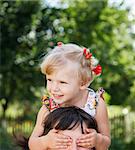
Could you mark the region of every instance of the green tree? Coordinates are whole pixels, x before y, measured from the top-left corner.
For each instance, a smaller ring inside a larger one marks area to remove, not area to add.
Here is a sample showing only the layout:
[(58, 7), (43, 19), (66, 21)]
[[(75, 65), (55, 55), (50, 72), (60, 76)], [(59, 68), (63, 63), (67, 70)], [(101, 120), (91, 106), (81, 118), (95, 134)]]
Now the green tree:
[(38, 92), (44, 85), (44, 78), (42, 77), (38, 66), (39, 62), (39, 56), (46, 51), (49, 47), (53, 47), (58, 41), (69, 42), (73, 42), (93, 49), (92, 52), (99, 60), (103, 68), (103, 75), (93, 82), (92, 87), (97, 88), (102, 85), (111, 97), (110, 104), (124, 104), (126, 101), (132, 105), (134, 94), (134, 81), (135, 77), (134, 72), (134, 63), (135, 55), (133, 47), (133, 42), (134, 36), (132, 35), (131, 28), (133, 22), (128, 19), (128, 10), (121, 9), (121, 5), (117, 6), (109, 6), (107, 0), (102, 1), (84, 0), (86, 1), (78, 0), (65, 0), (61, 1), (61, 4), (52, 7), (44, 0), (44, 4), (39, 1), (15, 1), (0, 1), (1, 9), (1, 16), (0, 20), (1, 26), (1, 60), (0, 66), (1, 70), (0, 77), (1, 82), (0, 87), (1, 91), (0, 102), (2, 105), (4, 111), (14, 102), (18, 102), (28, 111), (31, 107), (35, 112), (34, 105), (30, 106), (30, 104), (34, 104), (37, 106), (34, 101), (36, 98), (41, 96)]
[[(93, 50), (93, 54), (98, 58), (100, 62), (103, 67), (103, 73), (102, 77), (95, 80), (92, 85), (95, 89), (102, 85), (106, 90), (111, 97), (110, 104), (125, 104), (125, 101), (129, 98), (131, 103), (130, 104), (132, 107), (131, 96), (134, 90), (130, 90), (134, 84), (135, 79), (134, 70), (134, 65), (135, 55), (133, 45), (134, 36), (131, 30), (132, 26), (133, 26), (134, 20), (130, 20), (128, 16), (129, 14), (129, 9), (123, 9), (122, 7), (123, 3), (116, 5), (108, 5), (108, 0), (101, 1), (85, 0), (87, 1), (77, 0), (67, 0), (67, 8), (62, 7), (63, 13), (62, 18), (57, 20), (57, 24), (54, 29), (61, 32), (59, 39), (64, 39), (65, 42), (73, 42), (87, 47), (91, 47)], [(65, 0), (61, 1), (65, 3)]]
[(42, 81), (43, 83), (41, 76), (38, 71), (37, 67), (36, 58), (40, 51), (37, 47), (36, 44), (37, 42), (34, 36), (35, 34), (34, 30), (38, 24), (40, 20), (41, 15), (40, 10), (41, 12), (41, 5), (39, 1), (2, 1), (0, 2), (1, 8), (1, 16), (0, 20), (1, 28), (1, 59), (0, 63), (1, 73), (0, 72), (1, 82), (0, 86), (1, 92), (0, 98), (3, 108), (4, 114), (9, 105), (13, 103), (13, 101), (15, 101), (21, 103), (22, 107), (24, 107), (28, 105), (24, 105), (30, 100), (34, 100), (36, 97), (34, 90), (37, 90), (36, 87), (38, 88), (39, 85), (44, 85), (40, 82)]
[(3, 109), (3, 115), (4, 115), (9, 106), (19, 103), (16, 106), (17, 109), (22, 109), (25, 114), (29, 115), (28, 111), (35, 112), (35, 107), (40, 107), (40, 102), (38, 101), (36, 102), (37, 99), (41, 98), (41, 91), (42, 87), (45, 88), (44, 77), (41, 75), (39, 67), (40, 60), (46, 51), (48, 47), (53, 47), (57, 43), (58, 33), (59, 31), (55, 30), (55, 25), (57, 18), (60, 18), (61, 14), (61, 9), (51, 8), (47, 5), (46, 1), (43, 5), (42, 1), (33, 1), (25, 0), (27, 1), (18, 0), (16, 1), (0, 1), (1, 9), (1, 16), (0, 20), (1, 26), (1, 48), (0, 69), (1, 67), (0, 74), (0, 78), (1, 82), (0, 87), (0, 103)]

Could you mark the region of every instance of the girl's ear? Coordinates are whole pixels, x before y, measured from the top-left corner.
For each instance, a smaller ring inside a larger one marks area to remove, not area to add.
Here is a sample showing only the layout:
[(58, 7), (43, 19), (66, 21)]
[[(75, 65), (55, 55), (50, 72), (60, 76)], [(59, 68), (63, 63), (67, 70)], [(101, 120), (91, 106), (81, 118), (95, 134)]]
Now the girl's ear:
[(92, 81), (92, 79), (90, 78), (86, 81), (82, 81), (80, 87), (81, 90), (83, 90), (87, 88), (88, 88)]
[(82, 82), (80, 86), (81, 91), (82, 90), (86, 90), (84, 89), (88, 88), (89, 84), (90, 86), (90, 81), (86, 82)]

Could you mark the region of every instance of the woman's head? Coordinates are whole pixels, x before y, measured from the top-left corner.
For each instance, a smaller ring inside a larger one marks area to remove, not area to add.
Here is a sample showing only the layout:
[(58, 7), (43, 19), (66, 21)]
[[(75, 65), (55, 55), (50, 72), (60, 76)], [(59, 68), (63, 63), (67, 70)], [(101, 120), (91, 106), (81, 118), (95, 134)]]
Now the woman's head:
[[(68, 146), (68, 150), (88, 150), (88, 148), (78, 147), (76, 142), (78, 138), (79, 139), (82, 134), (86, 134), (87, 133), (86, 130), (87, 128), (91, 129), (95, 129), (97, 132), (97, 125), (96, 121), (93, 117), (88, 114), (83, 110), (77, 107), (73, 106), (69, 107), (61, 107), (55, 110), (48, 115), (44, 121), (44, 131), (43, 135), (45, 135), (52, 129), (57, 129), (59, 134), (63, 134), (70, 137), (72, 140), (72, 142), (70, 146)], [(94, 147), (93, 150), (95, 149)]]
[(47, 74), (49, 75), (62, 69), (63, 68), (65, 68), (69, 63), (76, 66), (75, 68), (74, 66), (74, 72), (76, 73), (76, 77), (78, 77), (80, 81), (85, 83), (91, 81), (93, 77), (93, 75), (91, 65), (91, 59), (86, 59), (85, 55), (84, 54), (84, 48), (81, 47), (75, 44), (70, 44), (71, 43), (67, 44), (62, 44), (58, 46), (57, 46), (44, 57), (43, 60), (41, 64), (41, 70), (46, 76)]
[(43, 135), (46, 135), (51, 129), (62, 130), (73, 130), (79, 126), (81, 127), (80, 129), (82, 134), (85, 133), (85, 128), (91, 128), (97, 130), (97, 124), (94, 118), (87, 113), (83, 110), (75, 106), (70, 106), (72, 107), (61, 107), (49, 113), (49, 114), (45, 119), (43, 123), (44, 128), (44, 132)]

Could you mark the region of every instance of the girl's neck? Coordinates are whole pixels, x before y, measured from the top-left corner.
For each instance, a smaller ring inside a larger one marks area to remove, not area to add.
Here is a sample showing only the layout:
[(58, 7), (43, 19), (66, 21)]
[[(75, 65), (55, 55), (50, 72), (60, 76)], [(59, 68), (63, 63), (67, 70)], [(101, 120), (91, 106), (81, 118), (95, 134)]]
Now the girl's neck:
[(76, 98), (72, 100), (67, 103), (63, 103), (62, 107), (63, 106), (76, 106), (81, 108), (84, 107), (87, 101), (88, 95), (88, 90), (83, 90), (83, 91), (79, 93), (79, 94)]

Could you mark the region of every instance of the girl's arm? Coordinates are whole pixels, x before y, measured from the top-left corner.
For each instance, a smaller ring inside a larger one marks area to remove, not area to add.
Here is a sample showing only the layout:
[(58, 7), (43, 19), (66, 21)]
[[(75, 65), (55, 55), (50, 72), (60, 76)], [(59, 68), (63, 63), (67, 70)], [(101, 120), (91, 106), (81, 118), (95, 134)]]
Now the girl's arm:
[[(36, 124), (32, 133), (29, 139), (29, 142), (28, 142), (30, 150), (45, 150), (47, 149), (43, 143), (42, 141), (44, 140), (45, 142), (45, 136), (42, 136), (40, 135), (42, 135), (44, 130), (44, 128), (42, 124), (45, 117), (49, 112), (47, 108), (45, 108), (47, 107), (43, 105), (40, 109), (38, 113), (37, 118)], [(41, 136), (42, 137), (38, 137), (40, 136)]]
[(103, 99), (101, 98), (100, 98), (97, 108), (96, 118), (98, 126), (98, 130), (99, 132), (97, 136), (97, 140), (96, 149), (99, 150), (107, 150), (109, 147), (111, 143), (110, 131), (109, 126), (109, 121), (108, 117), (107, 108)]

